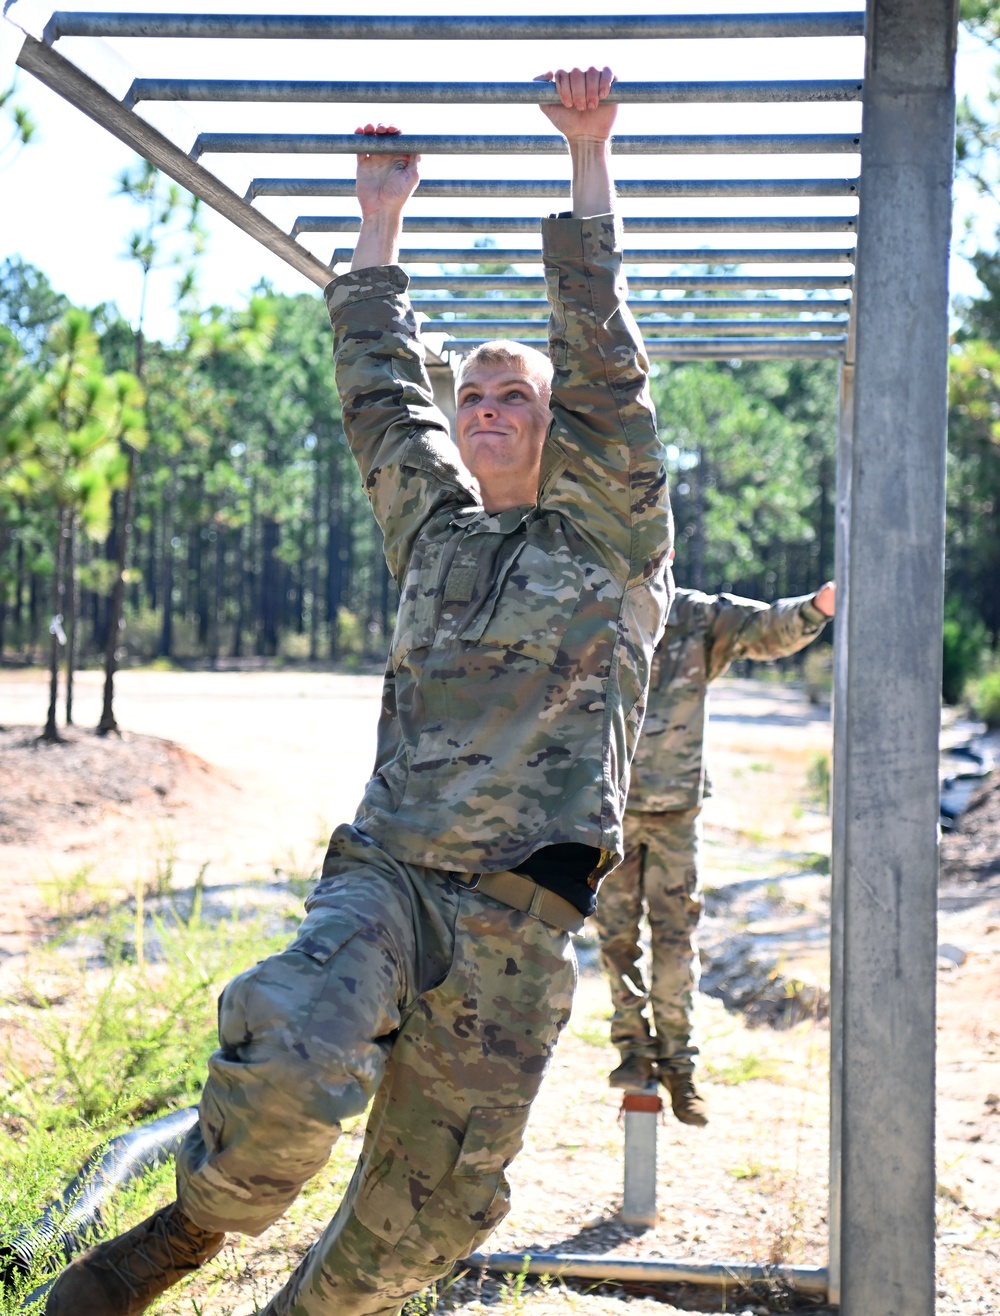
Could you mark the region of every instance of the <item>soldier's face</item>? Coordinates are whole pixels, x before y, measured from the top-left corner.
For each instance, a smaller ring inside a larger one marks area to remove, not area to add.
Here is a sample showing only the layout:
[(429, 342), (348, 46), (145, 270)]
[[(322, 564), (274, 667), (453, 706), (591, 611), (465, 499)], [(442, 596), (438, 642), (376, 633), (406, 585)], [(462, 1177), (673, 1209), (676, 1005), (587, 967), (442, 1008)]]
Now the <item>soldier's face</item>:
[(532, 503), (536, 500), (542, 449), (550, 420), (547, 388), (543, 383), (505, 363), (491, 365), (483, 363), (472, 367), (463, 377), (457, 395), (457, 438), (460, 457), (479, 483), (486, 509), (493, 512), (507, 507)]

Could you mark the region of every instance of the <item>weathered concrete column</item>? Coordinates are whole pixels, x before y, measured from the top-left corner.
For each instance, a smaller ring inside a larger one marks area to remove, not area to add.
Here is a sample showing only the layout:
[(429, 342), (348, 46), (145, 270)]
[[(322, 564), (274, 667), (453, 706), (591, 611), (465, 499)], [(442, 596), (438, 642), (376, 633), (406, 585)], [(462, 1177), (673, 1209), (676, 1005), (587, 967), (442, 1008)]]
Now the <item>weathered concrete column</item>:
[(838, 585), (837, 608), (841, 621), (834, 623), (833, 702), (832, 706), (833, 754), (831, 804), (832, 860), (831, 865), (830, 984), (830, 1120), (828, 1232), (828, 1301), (835, 1305), (840, 1303), (842, 1211), (841, 1207), (843, 1076), (843, 939), (844, 925), (846, 760), (847, 616), (850, 579), (849, 561), (850, 497), (853, 446), (855, 321), (852, 313), (845, 356), (840, 375), (835, 533), (835, 575)]
[(938, 777), (947, 359), (947, 280), (954, 129), (954, 60), (957, 7), (953, 0), (868, 0), (856, 305), (856, 348), (845, 615), (838, 605), (839, 626), (846, 624), (846, 679), (840, 752), (843, 775), (843, 1073), (841, 1119), (841, 1309), (845, 1316), (930, 1316), (934, 1308), (934, 1083)]

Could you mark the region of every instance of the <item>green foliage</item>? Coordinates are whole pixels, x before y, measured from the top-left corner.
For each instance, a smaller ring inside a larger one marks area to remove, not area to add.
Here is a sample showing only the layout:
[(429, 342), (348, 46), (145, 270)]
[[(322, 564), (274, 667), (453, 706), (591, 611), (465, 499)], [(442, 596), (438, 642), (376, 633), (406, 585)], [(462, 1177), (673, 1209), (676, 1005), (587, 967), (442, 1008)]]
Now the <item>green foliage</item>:
[(815, 800), (825, 809), (829, 809), (831, 785), (832, 783), (830, 754), (824, 751), (817, 751), (812, 757), (807, 765), (806, 780), (807, 790), (811, 799)]
[[(0, 1197), (0, 1239), (9, 1239), (40, 1214), (89, 1155), (126, 1128), (197, 1100), (207, 1058), (216, 1044), (216, 997), (224, 981), (285, 943), (288, 933), (268, 919), (238, 915), (218, 923), (205, 916), (201, 886), (161, 902), (160, 912), (143, 916), (143, 897), (125, 908), (115, 905), (80, 872), (55, 897), (74, 917), (58, 938), (29, 961), (16, 997), (5, 1002), (7, 1049), (0, 1072), (0, 1176), (7, 1187)], [(42, 1251), (32, 1274), (0, 1296), (0, 1316), (19, 1310), (20, 1297), (40, 1282), (48, 1259)], [(170, 1175), (170, 1168), (135, 1189), (139, 1200), (154, 1192)], [(127, 1215), (132, 1209), (128, 1200), (117, 1200), (115, 1209)], [(91, 914), (80, 917), (89, 892)]]
[(970, 702), (974, 715), (986, 722), (991, 729), (1000, 728), (1000, 659), (995, 657), (989, 669), (970, 685)]
[(677, 542), (675, 573), (680, 584), (714, 592), (721, 589), (768, 598), (805, 591), (825, 576), (832, 557), (832, 457), (836, 408), (835, 376), (820, 364), (770, 363), (759, 365), (692, 364), (660, 369), (651, 382), (662, 434), (668, 446)]
[(970, 613), (967, 607), (949, 600), (946, 605), (943, 629), (942, 695), (945, 702), (952, 705), (959, 702), (969, 679), (977, 674), (981, 667), (988, 640), (987, 630), (982, 621)]
[(833, 651), (831, 646), (822, 644), (811, 644), (804, 654), (802, 669), (809, 703), (816, 705), (829, 701), (832, 692), (833, 678)]
[(725, 1065), (717, 1066), (709, 1062), (706, 1067), (707, 1071), (713, 1082), (732, 1086), (751, 1081), (773, 1081), (780, 1073), (780, 1066), (772, 1058), (751, 1054), (735, 1058)]
[(0, 264), (0, 323), (11, 332), (26, 360), (34, 365), (44, 365), (46, 339), (51, 328), (69, 308), (69, 301), (65, 296), (55, 291), (42, 271), (16, 257), (5, 258)]
[(36, 133), (37, 126), (27, 109), (12, 100), (15, 89), (13, 85), (0, 91), (0, 114), (10, 122), (10, 130), (6, 138), (0, 138), (0, 171), (7, 169)]

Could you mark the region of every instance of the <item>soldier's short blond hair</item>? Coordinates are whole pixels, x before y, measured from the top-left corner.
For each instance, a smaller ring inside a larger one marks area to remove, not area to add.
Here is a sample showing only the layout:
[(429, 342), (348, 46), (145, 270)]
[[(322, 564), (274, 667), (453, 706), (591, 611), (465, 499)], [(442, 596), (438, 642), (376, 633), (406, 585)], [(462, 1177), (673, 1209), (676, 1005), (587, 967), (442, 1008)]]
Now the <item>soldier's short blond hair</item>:
[(551, 392), (553, 369), (549, 358), (534, 348), (509, 340), (491, 340), (476, 347), (464, 358), (456, 383), (456, 390), (460, 388), (467, 372), (476, 365), (492, 366), (507, 366), (522, 372), (535, 383), (543, 397), (547, 399)]

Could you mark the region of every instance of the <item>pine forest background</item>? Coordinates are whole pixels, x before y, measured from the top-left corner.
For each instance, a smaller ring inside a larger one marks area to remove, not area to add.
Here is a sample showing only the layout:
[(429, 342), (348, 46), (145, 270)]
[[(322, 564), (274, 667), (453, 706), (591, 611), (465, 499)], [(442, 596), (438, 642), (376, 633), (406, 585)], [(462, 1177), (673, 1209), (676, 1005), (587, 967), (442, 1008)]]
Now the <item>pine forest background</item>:
[[(215, 665), (278, 661), (361, 665), (383, 660), (397, 597), (344, 435), (333, 377), (330, 328), (320, 293), (278, 295), (261, 283), (245, 306), (204, 308), (198, 302), (198, 269), (203, 256), (198, 203), (141, 162), (118, 183), (141, 219), (127, 250), (143, 290), (152, 278), (174, 281), (182, 328), (174, 342), (151, 340), (112, 305), (73, 307), (42, 271), (11, 257), (0, 263), (0, 664), (48, 662), (70, 667), (155, 661)], [(834, 361), (732, 362), (655, 365), (651, 388), (671, 464), (678, 584), (769, 599), (812, 591), (833, 574), (838, 367)], [(983, 293), (956, 306), (951, 364), (946, 547), (945, 698), (958, 700), (971, 677), (992, 680), (1000, 720), (1000, 256), (993, 241), (968, 248)], [(961, 107), (958, 168), (988, 207), (996, 207), (1000, 121), (995, 90), (986, 113)], [(983, 41), (1000, 45), (999, 10), (966, 0), (964, 19)], [(29, 150), (32, 124), (7, 95), (0, 105), (19, 146)], [(125, 522), (131, 526), (125, 574), (120, 571)], [(482, 270), (501, 272), (484, 249)]]

